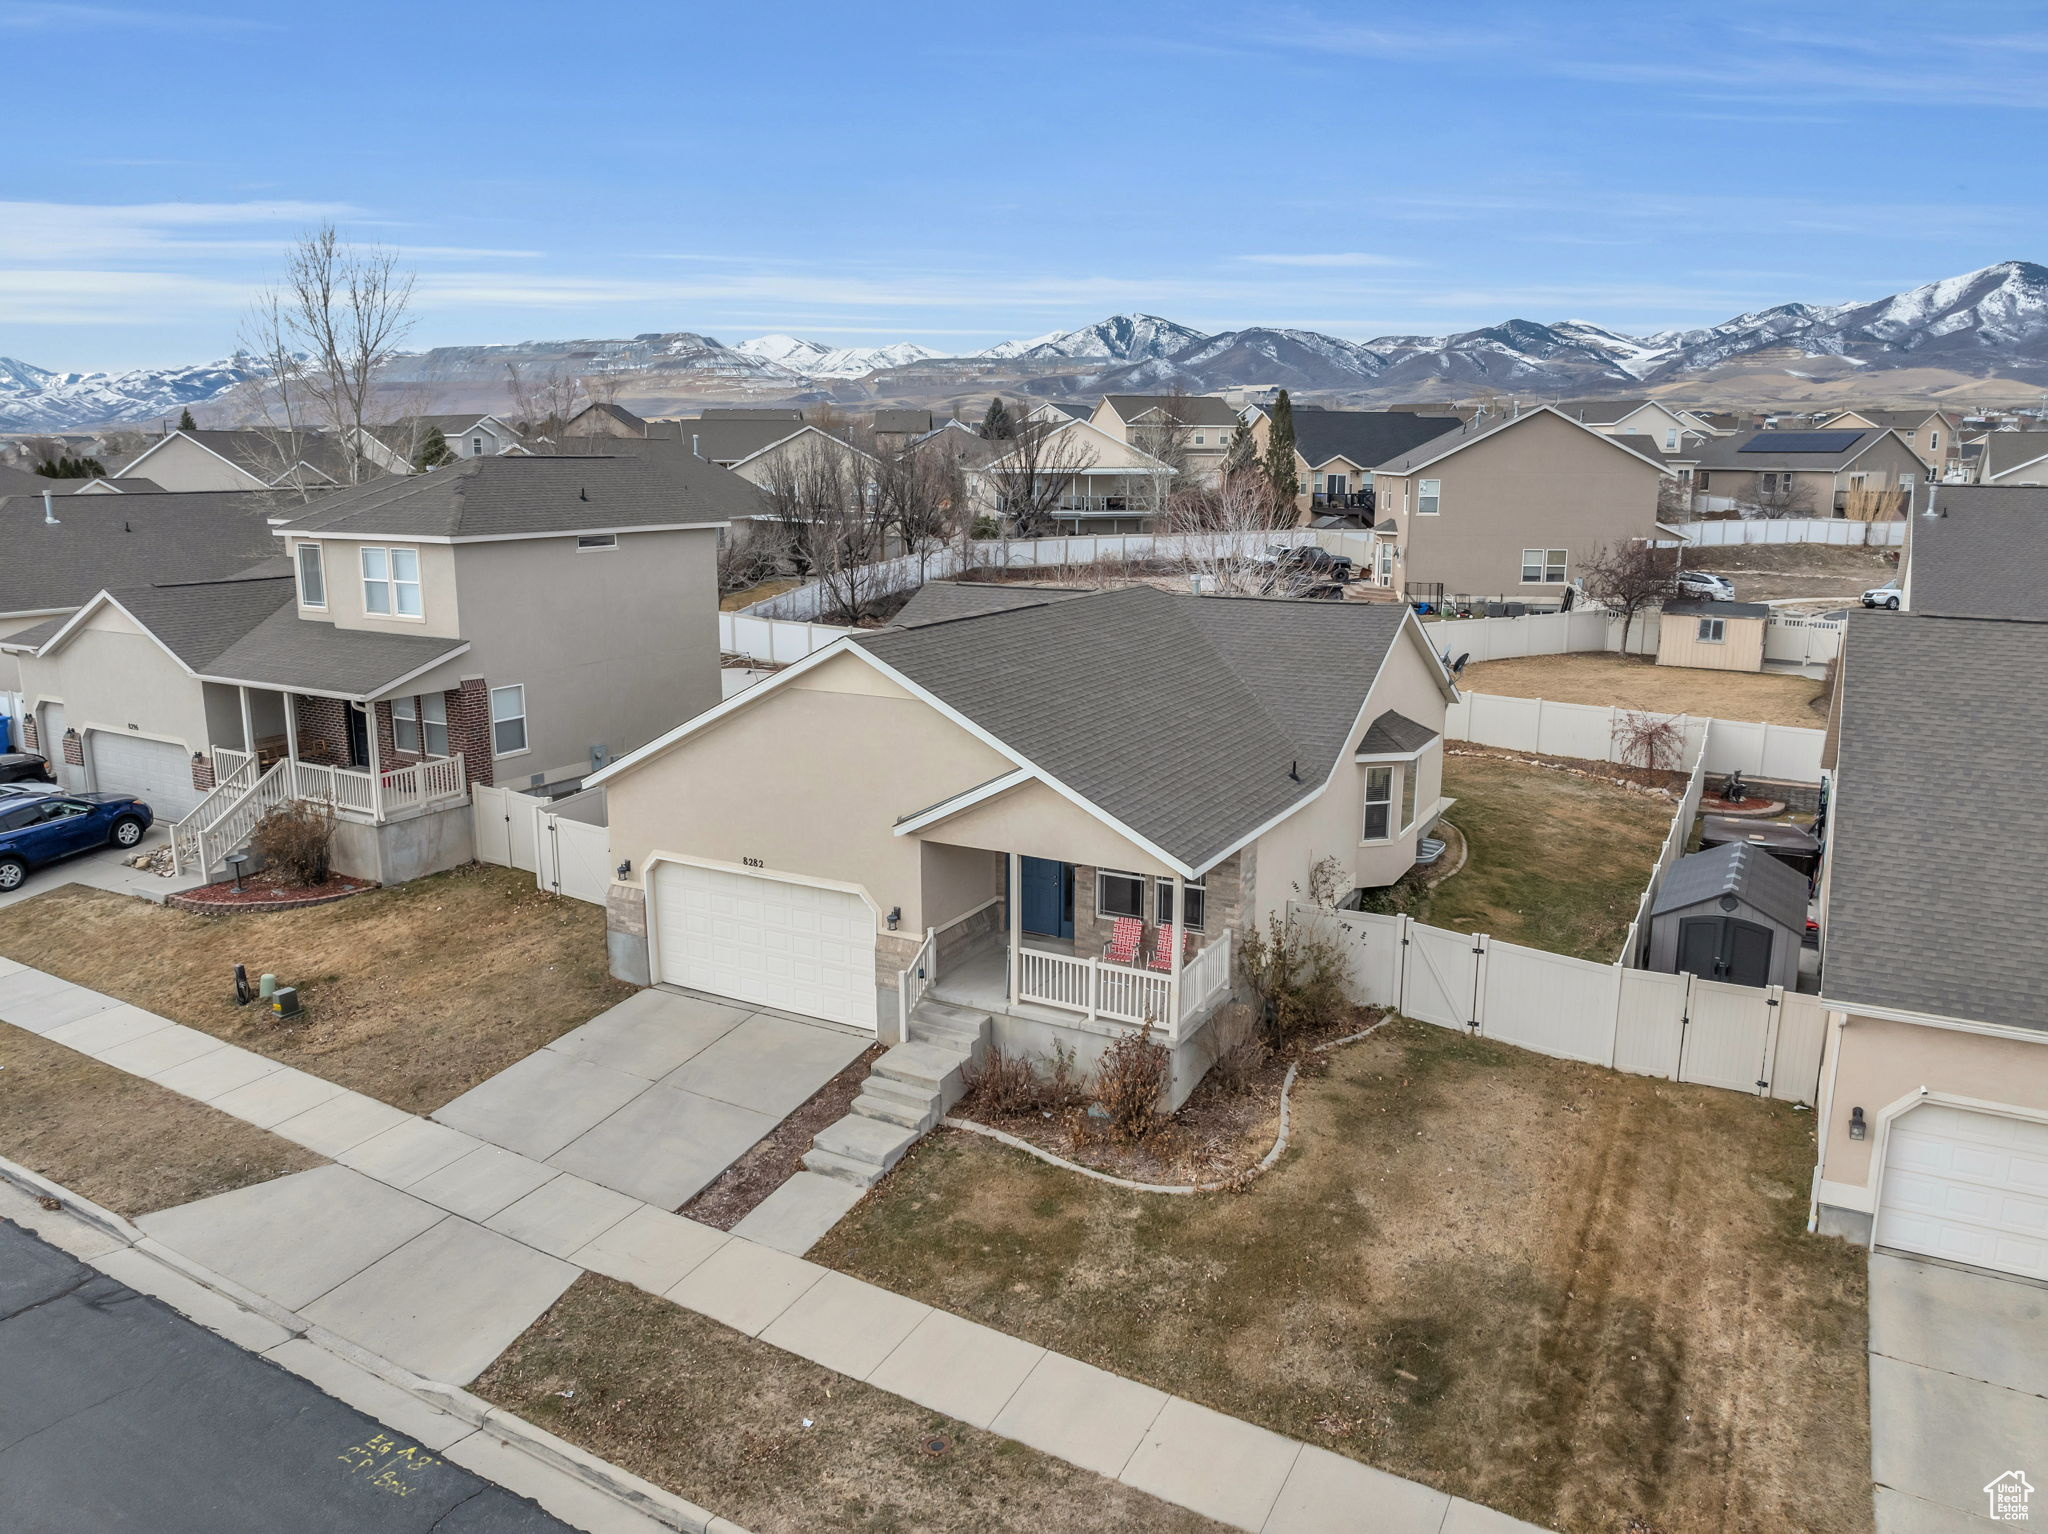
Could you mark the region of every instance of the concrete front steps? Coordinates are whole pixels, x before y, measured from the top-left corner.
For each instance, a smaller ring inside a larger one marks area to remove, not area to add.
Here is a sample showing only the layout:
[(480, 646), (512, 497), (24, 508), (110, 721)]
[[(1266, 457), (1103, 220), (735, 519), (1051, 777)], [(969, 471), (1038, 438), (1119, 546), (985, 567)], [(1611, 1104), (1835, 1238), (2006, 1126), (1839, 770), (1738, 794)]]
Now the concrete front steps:
[(965, 1067), (984, 1056), (993, 1019), (989, 1016), (927, 999), (910, 1015), (910, 1038), (878, 1058), (847, 1116), (818, 1132), (802, 1160), (809, 1170), (866, 1188), (880, 1180), (965, 1092)]

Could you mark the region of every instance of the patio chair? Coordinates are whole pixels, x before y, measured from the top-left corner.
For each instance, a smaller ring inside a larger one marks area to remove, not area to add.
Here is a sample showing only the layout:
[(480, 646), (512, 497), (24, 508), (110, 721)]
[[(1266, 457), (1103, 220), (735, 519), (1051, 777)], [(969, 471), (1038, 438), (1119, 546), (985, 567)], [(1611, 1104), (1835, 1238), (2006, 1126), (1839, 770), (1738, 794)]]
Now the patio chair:
[[(1159, 926), (1147, 967), (1155, 972), (1168, 973), (1172, 970), (1172, 946), (1178, 936), (1185, 942), (1185, 935), (1173, 924), (1169, 923)], [(1183, 968), (1186, 955), (1183, 954)]]
[(1144, 934), (1144, 923), (1137, 917), (1119, 917), (1114, 920), (1111, 937), (1105, 946), (1102, 957), (1110, 962), (1129, 966), (1135, 962)]

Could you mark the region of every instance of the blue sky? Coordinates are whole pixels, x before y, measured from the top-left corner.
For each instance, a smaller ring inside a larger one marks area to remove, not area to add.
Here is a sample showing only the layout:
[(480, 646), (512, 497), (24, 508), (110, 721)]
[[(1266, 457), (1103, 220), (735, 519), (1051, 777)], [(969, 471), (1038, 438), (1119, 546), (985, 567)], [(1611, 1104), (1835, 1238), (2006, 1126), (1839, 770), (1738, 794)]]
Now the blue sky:
[(836, 3), (419, 6), (170, 0), (159, 8), (0, 0), (0, 47), (18, 66), (0, 180), (0, 353), (61, 370), (200, 361), (231, 351), (242, 313), (296, 232), (329, 216), (353, 239), (395, 246), (418, 271), (416, 346), (695, 329), (728, 342), (775, 330), (847, 345), (908, 338), (955, 352), (1139, 309), (1206, 329), (1278, 323), (1352, 336), (1459, 329), (1512, 317), (1589, 319), (1627, 331), (1704, 323), (1781, 301), (1864, 299), (2010, 257), (2047, 260), (2048, 157), (2038, 151), (2048, 100), (2048, 11), (2023, 3), (1620, 5), (1603, 1), (1351, 5)]

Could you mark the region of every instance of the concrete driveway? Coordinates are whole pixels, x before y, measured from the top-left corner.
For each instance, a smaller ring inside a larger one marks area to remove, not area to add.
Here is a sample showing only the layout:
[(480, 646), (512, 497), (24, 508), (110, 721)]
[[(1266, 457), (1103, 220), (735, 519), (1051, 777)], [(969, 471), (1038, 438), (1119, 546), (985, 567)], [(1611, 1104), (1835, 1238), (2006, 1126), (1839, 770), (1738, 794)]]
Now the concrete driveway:
[(194, 876), (168, 878), (125, 866), (127, 858), (168, 844), (168, 828), (159, 822), (135, 849), (101, 848), (32, 870), (18, 889), (0, 894), (0, 908), (68, 884), (77, 883), (117, 893), (136, 895), (162, 904), (167, 894), (196, 887), (204, 881)]
[(874, 1042), (872, 1035), (667, 989), (646, 989), (458, 1097), (431, 1116), (438, 1121), (480, 1139), (658, 1207), (673, 1210), (691, 1198)]
[[(1870, 1378), (1873, 1471), (1878, 1534), (1957, 1534), (1966, 1530), (2007, 1530), (2048, 1525), (2048, 1286), (1973, 1269), (1878, 1251), (1870, 1257)], [(1991, 1521), (1986, 1486), (2015, 1470), (2037, 1489), (2028, 1522)]]

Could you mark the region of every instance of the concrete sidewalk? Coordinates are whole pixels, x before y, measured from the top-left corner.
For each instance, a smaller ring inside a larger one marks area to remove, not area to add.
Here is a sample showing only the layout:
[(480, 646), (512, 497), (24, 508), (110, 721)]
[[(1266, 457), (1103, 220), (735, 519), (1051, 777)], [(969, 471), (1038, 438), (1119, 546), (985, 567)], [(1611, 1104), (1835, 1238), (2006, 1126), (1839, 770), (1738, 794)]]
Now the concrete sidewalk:
[(0, 959), (0, 1017), (193, 1096), (332, 1157), (339, 1163), (157, 1213), (140, 1222), (151, 1237), (409, 1369), (458, 1384), (473, 1378), (585, 1269), (624, 1281), (823, 1366), (1253, 1534), (1528, 1534), (1534, 1526), (1155, 1390), (745, 1238), (715, 1230), (443, 1124), (414, 1117), (131, 1008), (110, 1019), (119, 1003)]

